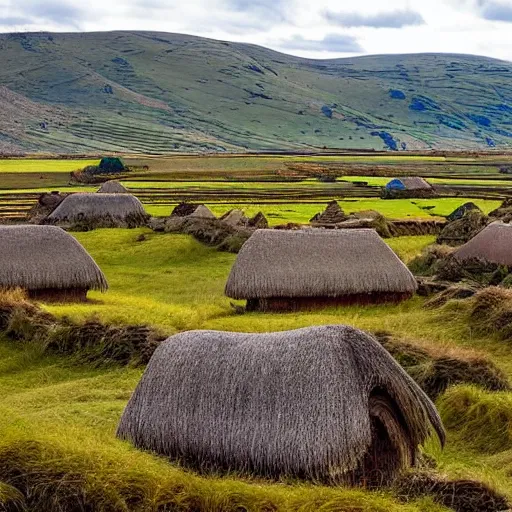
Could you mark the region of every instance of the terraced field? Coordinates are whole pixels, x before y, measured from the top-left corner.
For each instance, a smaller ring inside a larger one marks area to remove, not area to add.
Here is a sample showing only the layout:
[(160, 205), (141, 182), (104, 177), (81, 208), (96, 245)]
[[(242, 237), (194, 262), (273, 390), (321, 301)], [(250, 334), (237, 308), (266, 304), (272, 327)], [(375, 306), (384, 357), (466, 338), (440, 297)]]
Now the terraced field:
[[(474, 156), (378, 155), (304, 155), (275, 155), (229, 156), (126, 157), (127, 164), (135, 168), (147, 166), (149, 170), (126, 173), (121, 179), (124, 185), (143, 202), (150, 215), (161, 216), (168, 215), (177, 203), (184, 201), (205, 203), (217, 214), (234, 207), (243, 208), (248, 214), (263, 211), (273, 224), (292, 222), (306, 222), (330, 200), (337, 199), (348, 212), (374, 208), (389, 217), (402, 218), (446, 215), (469, 197), (477, 201), (485, 211), (493, 209), (504, 196), (512, 195), (512, 176), (499, 171), (512, 165), (512, 155), (483, 154)], [(5, 219), (22, 219), (34, 204), (41, 193), (56, 190), (68, 193), (96, 191), (97, 186), (76, 184), (71, 182), (70, 172), (99, 161), (90, 159), (14, 159), (0, 160), (0, 215)], [(401, 175), (422, 175), (435, 186), (439, 198), (428, 200), (380, 200), (381, 188), (391, 177)]]

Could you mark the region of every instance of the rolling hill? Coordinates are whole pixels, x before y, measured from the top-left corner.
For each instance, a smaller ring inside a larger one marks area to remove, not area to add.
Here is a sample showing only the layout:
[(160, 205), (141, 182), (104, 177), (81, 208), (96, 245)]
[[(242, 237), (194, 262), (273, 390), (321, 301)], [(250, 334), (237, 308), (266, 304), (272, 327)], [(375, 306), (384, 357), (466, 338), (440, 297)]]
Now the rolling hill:
[(63, 33), (0, 34), (0, 153), (28, 152), (81, 153), (114, 151), (150, 153), (287, 149), (309, 149), (319, 147), (370, 149), (476, 149), (512, 147), (512, 63), (474, 56), (441, 54), (371, 56), (321, 61), (297, 58), (253, 45), (225, 42), (184, 35), (146, 32)]

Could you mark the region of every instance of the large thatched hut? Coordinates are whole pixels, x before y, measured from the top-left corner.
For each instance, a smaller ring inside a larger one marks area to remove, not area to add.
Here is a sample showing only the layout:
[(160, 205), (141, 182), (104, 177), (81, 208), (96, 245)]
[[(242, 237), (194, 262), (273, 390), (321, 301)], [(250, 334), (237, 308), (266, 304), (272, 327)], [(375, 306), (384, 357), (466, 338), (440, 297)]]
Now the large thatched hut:
[(496, 221), (487, 226), (461, 247), (453, 254), (458, 261), (479, 260), (492, 263), (512, 266), (512, 225), (500, 221)]
[(47, 223), (67, 226), (72, 225), (83, 224), (89, 227), (135, 227), (147, 224), (148, 217), (141, 202), (134, 196), (130, 194), (117, 194), (78, 193), (67, 196), (62, 202), (46, 219)]
[(37, 299), (63, 301), (85, 300), (88, 290), (92, 289), (105, 291), (108, 287), (105, 277), (92, 258), (75, 238), (59, 227), (31, 225), (20, 225), (16, 226), (0, 226), (0, 288), (21, 288), (27, 291), (30, 297)]
[(331, 305), (362, 303), (398, 302), (412, 296), (417, 287), (416, 281), (410, 272), (386, 243), (371, 229), (336, 230), (306, 229), (302, 230), (257, 230), (243, 246), (233, 266), (225, 288), (226, 295), (235, 299), (247, 299), (247, 309), (252, 310), (296, 310)]
[(121, 419), (117, 434), (121, 438), (131, 440), (137, 447), (148, 449), (199, 468), (219, 468), (273, 477), (289, 476), (332, 483), (364, 483), (376, 485), (388, 483), (402, 470), (414, 464), (419, 447), (434, 429), (443, 443), (444, 433), (441, 421), (431, 401), (379, 343), (362, 331), (341, 324), (274, 333), (253, 334), (212, 331), (190, 331), (170, 337), (157, 348)]
[(126, 194), (130, 192), (117, 180), (110, 180), (103, 183), (97, 191), (97, 193), (110, 193), (108, 194), (117, 193), (121, 193)]

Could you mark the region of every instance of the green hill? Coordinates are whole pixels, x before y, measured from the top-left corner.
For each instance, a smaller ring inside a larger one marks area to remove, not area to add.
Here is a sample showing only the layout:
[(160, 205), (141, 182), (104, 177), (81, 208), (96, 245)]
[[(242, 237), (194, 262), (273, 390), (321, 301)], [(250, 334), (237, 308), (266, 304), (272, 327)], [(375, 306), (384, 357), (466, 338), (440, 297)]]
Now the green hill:
[(508, 147), (512, 145), (512, 63), (474, 56), (439, 54), (373, 56), (322, 61), (297, 58), (252, 45), (224, 42), (184, 35), (147, 32), (0, 34), (0, 152), (39, 151), (79, 153), (112, 151), (158, 153), (177, 151), (230, 151), (276, 149), (306, 149), (311, 147), (414, 149), (434, 148), (449, 149)]

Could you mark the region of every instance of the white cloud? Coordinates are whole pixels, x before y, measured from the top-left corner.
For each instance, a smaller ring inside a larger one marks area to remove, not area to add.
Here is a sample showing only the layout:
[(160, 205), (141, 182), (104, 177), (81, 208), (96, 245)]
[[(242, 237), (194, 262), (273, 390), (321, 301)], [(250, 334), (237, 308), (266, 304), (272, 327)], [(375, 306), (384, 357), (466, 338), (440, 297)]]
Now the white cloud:
[(309, 57), (339, 57), (357, 54), (431, 52), (471, 53), (512, 60), (512, 0), (397, 0), (386, 10), (378, 0), (360, 0), (343, 11), (338, 0), (257, 0), (112, 0), (90, 0), (85, 4), (76, 0), (0, 0), (0, 31), (42, 30), (55, 31), (80, 30), (152, 30), (166, 32), (180, 32), (235, 41), (255, 43), (289, 53)]

